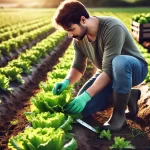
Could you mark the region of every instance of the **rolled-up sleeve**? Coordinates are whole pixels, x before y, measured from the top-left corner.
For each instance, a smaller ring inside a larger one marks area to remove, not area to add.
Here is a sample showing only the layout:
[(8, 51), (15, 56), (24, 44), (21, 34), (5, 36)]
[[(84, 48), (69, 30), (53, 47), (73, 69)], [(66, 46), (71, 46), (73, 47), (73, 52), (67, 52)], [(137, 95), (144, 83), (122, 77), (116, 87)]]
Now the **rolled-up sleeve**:
[(112, 61), (115, 56), (120, 55), (121, 55), (122, 48), (124, 44), (125, 38), (125, 32), (122, 26), (118, 25), (115, 25), (109, 29), (108, 30), (106, 34), (104, 34), (104, 50), (102, 64), (102, 71), (104, 71), (112, 80)]
[(82, 54), (81, 49), (79, 45), (74, 41), (73, 40), (74, 52), (74, 57), (72, 65), (72, 67), (77, 69), (77, 70), (83, 74), (84, 74), (86, 67), (87, 63), (87, 59), (83, 53)]

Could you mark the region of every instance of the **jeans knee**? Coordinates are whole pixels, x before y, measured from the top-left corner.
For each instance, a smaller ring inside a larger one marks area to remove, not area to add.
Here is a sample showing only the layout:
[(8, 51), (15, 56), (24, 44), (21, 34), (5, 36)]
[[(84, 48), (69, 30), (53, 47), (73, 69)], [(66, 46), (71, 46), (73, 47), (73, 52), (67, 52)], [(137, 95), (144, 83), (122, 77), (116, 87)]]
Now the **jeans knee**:
[(129, 59), (125, 56), (119, 55), (121, 56), (117, 56), (113, 59), (112, 63), (113, 79), (113, 88), (116, 92), (121, 93), (126, 93), (131, 89), (132, 83), (132, 71), (130, 63), (128, 60)]
[(124, 67), (125, 63), (123, 57), (119, 55), (119, 56), (114, 57), (114, 59), (112, 61), (112, 66), (113, 72), (117, 73), (121, 73)]

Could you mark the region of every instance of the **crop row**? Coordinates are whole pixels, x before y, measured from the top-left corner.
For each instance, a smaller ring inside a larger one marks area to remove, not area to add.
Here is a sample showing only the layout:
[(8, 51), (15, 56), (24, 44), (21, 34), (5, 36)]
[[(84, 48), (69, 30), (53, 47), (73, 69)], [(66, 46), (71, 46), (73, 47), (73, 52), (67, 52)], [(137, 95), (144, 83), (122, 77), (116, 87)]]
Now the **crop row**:
[(47, 19), (47, 17), (42, 17), (44, 18), (38, 18), (24, 22), (13, 25), (8, 27), (8, 26), (0, 28), (0, 33), (2, 33), (14, 30), (16, 29), (25, 27), (30, 25), (35, 24), (39, 22), (43, 21)]
[(46, 25), (31, 32), (27, 33), (24, 34), (15, 38), (10, 39), (7, 41), (2, 42), (0, 45), (0, 55), (6, 56), (10, 56), (11, 52), (16, 52), (17, 50), (18, 49), (23, 47), (24, 46), (28, 45), (33, 41), (37, 39), (43, 35), (44, 35), (50, 32), (53, 28), (51, 24), (47, 25)]
[(35, 46), (23, 53), (16, 59), (15, 59), (8, 63), (8, 64), (6, 67), (0, 68), (0, 89), (5, 91), (10, 90), (12, 90), (8, 87), (10, 87), (10, 82), (14, 81), (18, 81), (20, 83), (24, 83), (24, 81), (22, 79), (21, 73), (22, 74), (26, 74), (27, 75), (32, 73), (31, 68), (32, 68), (31, 66), (35, 65), (39, 63), (40, 63), (41, 58), (43, 58), (52, 51), (54, 47), (56, 47), (59, 42), (65, 37), (66, 33), (64, 32), (59, 32), (57, 31), (55, 32), (45, 39), (43, 40)]
[(35, 9), (29, 10), (17, 9), (13, 11), (6, 11), (8, 10), (1, 11), (0, 9), (0, 19), (1, 25), (0, 23), (0, 28), (8, 28), (8, 30), (11, 29), (11, 26), (16, 25), (18, 25), (26, 22), (27, 24), (29, 20), (30, 22), (31, 20), (31, 22), (37, 19), (41, 18), (45, 18), (45, 17), (47, 18), (52, 15), (53, 11), (48, 10), (44, 11), (46, 10), (33, 10)]
[(145, 82), (149, 84), (148, 85), (150, 84), (150, 53), (148, 53), (147, 49), (146, 49), (141, 45), (136, 42), (138, 47), (138, 48), (144, 57), (148, 64), (148, 74), (146, 78), (145, 77)]
[[(48, 73), (47, 76), (47, 81), (45, 82), (41, 82), (40, 84), (41, 92), (37, 93), (37, 95), (31, 98), (31, 112), (26, 112), (25, 114), (27, 119), (31, 125), (31, 127), (27, 127), (23, 132), (14, 137), (11, 137), (8, 144), (8, 147), (13, 149), (14, 150), (21, 148), (22, 149), (27, 149), (31, 150), (31, 148), (38, 150), (54, 149), (57, 150), (65, 150), (69, 149), (76, 150), (77, 148), (77, 144), (71, 133), (67, 132), (72, 130), (72, 126), (71, 125), (73, 122), (72, 117), (74, 116), (70, 116), (64, 113), (64, 106), (72, 99), (71, 88), (70, 86), (67, 90), (63, 90), (62, 94), (53, 96), (55, 95), (52, 94), (52, 89), (56, 81), (57, 82), (63, 80), (70, 67), (73, 56), (73, 50), (70, 46), (67, 51), (63, 58), (60, 58), (60, 63), (53, 68), (54, 69), (53, 71)], [(32, 138), (30, 135), (31, 131), (32, 133)]]
[(4, 41), (6, 41), (12, 38), (14, 38), (27, 32), (29, 32), (33, 30), (35, 30), (41, 27), (51, 23), (51, 20), (49, 19), (43, 20), (43, 18), (41, 22), (40, 19), (37, 24), (37, 22), (34, 24), (22, 27), (23, 26), (21, 26), (16, 29), (10, 31), (4, 32), (6, 33), (1, 33), (0, 36), (0, 43)]

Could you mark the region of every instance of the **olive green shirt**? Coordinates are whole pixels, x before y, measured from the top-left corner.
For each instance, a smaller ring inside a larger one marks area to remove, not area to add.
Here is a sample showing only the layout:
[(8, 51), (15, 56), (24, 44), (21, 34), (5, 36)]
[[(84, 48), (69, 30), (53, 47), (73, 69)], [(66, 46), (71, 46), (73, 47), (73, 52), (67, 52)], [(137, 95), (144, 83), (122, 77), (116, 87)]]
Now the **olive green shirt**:
[(96, 40), (93, 42), (89, 42), (86, 35), (82, 40), (79, 41), (75, 39), (74, 38), (73, 43), (75, 51), (74, 60), (72, 66), (73, 67), (75, 68), (83, 74), (85, 70), (86, 66), (87, 58), (90, 59), (93, 64), (99, 69), (105, 72), (111, 79), (112, 77), (112, 61), (115, 56), (120, 55), (128, 55), (133, 56), (142, 60), (146, 63), (145, 59), (144, 58), (138, 49), (131, 35), (123, 23), (118, 19), (107, 16), (108, 17), (97, 17), (99, 20), (99, 28), (97, 33)]

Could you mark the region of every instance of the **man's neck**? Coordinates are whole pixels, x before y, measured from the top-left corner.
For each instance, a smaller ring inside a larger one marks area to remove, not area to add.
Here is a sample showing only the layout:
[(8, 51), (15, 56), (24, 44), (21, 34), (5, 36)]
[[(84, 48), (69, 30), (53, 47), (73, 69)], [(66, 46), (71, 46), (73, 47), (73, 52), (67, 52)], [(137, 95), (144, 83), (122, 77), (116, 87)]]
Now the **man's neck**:
[(98, 18), (90, 16), (89, 20), (88, 21), (88, 31), (86, 36), (87, 36), (89, 42), (94, 42), (96, 39), (99, 26), (99, 22)]

